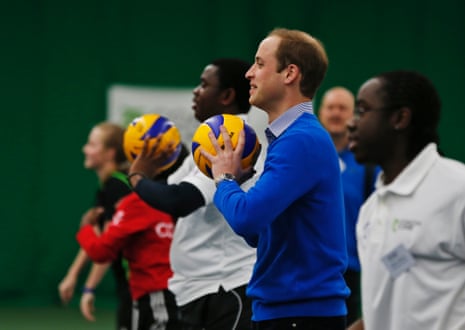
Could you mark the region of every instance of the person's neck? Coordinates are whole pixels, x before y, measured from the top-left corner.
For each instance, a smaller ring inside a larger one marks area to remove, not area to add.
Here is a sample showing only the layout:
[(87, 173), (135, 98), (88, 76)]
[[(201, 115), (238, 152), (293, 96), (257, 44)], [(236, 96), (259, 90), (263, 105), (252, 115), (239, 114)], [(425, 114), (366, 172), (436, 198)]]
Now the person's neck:
[(227, 114), (238, 115), (243, 114), (240, 109), (236, 106), (235, 105), (231, 105), (229, 106), (225, 106), (221, 111), (222, 114)]
[(388, 150), (385, 151), (386, 158), (380, 165), (383, 170), (383, 183), (387, 185), (393, 182), (397, 177), (408, 165), (412, 161), (414, 157), (409, 156), (407, 151), (408, 147), (405, 141), (399, 141), (399, 143), (393, 143), (393, 146), (390, 151)]
[(97, 177), (98, 175), (99, 182), (103, 182), (107, 180), (112, 174), (113, 172), (117, 171), (117, 169), (116, 164), (112, 163), (107, 163), (97, 170), (96, 171)]
[(392, 183), (396, 178), (403, 170), (409, 163), (409, 161), (405, 160), (399, 161), (398, 159), (397, 161), (388, 163), (383, 166), (382, 165), (383, 171), (383, 176), (382, 178), (385, 185)]

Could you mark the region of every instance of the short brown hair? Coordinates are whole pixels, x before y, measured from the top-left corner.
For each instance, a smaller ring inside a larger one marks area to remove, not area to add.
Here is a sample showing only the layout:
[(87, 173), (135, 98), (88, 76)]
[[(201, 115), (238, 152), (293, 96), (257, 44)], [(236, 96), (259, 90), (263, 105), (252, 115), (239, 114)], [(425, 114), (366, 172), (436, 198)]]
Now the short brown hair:
[(328, 67), (328, 59), (324, 47), (320, 41), (305, 32), (298, 30), (291, 30), (283, 28), (276, 28), (269, 33), (267, 37), (275, 36), (281, 38), (278, 48), (276, 52), (276, 57), (278, 61), (278, 73), (291, 64), (295, 64), (300, 70), (302, 74), (302, 79), (300, 85), (300, 89), (302, 94), (308, 97), (313, 98), (324, 78)]

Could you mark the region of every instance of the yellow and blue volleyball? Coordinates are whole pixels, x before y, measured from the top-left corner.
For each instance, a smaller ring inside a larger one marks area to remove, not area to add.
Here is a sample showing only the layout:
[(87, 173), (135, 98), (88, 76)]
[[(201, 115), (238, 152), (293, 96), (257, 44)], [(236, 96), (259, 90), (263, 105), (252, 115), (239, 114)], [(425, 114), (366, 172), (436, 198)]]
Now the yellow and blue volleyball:
[(128, 160), (132, 163), (143, 149), (144, 141), (148, 136), (149, 140), (149, 148), (153, 147), (157, 137), (161, 138), (157, 150), (162, 151), (167, 150), (172, 143), (174, 151), (166, 162), (159, 168), (163, 171), (171, 167), (177, 160), (181, 152), (181, 136), (179, 131), (172, 121), (165, 117), (158, 114), (145, 114), (134, 119), (128, 126), (124, 134), (123, 147), (125, 153)]
[(254, 165), (260, 151), (260, 145), (258, 137), (252, 127), (246, 123), (243, 119), (238, 116), (229, 114), (221, 114), (209, 118), (199, 125), (193, 136), (192, 143), (192, 155), (197, 166), (206, 176), (212, 178), (211, 166), (211, 162), (200, 153), (201, 148), (216, 156), (216, 152), (208, 136), (208, 132), (212, 131), (220, 147), (224, 148), (224, 141), (219, 129), (221, 125), (225, 126), (229, 134), (233, 148), (237, 146), (238, 139), (240, 131), (244, 129), (245, 137), (245, 145), (242, 156), (242, 167), (246, 168)]

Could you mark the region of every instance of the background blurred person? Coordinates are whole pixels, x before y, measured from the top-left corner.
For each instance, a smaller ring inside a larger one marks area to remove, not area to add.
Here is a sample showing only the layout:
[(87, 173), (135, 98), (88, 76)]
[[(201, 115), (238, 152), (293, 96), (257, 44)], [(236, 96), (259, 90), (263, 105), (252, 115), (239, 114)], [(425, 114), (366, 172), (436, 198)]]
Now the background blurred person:
[[(92, 128), (89, 134), (87, 143), (83, 146), (84, 159), (84, 168), (95, 171), (98, 178), (100, 187), (96, 194), (94, 206), (85, 213), (83, 218), (99, 212), (99, 225), (102, 229), (106, 223), (112, 219), (116, 202), (126, 195), (131, 192), (126, 176), (128, 165), (122, 146), (124, 132), (123, 128), (115, 124), (107, 122), (102, 122)], [(122, 258), (118, 256), (111, 264), (114, 276), (118, 303), (116, 329), (122, 330), (131, 328), (132, 302)], [(94, 321), (95, 289), (105, 274), (110, 264), (93, 264), (83, 289), (80, 304), (82, 314), (88, 321)], [(67, 303), (72, 299), (78, 280), (79, 275), (89, 259), (84, 250), (80, 249), (69, 268), (67, 273), (58, 286), (59, 295), (63, 303)], [(96, 210), (100, 207), (104, 209), (103, 214)]]
[[(77, 234), (78, 242), (92, 260), (96, 262), (107, 262), (116, 259), (121, 252), (128, 262), (129, 274), (129, 284), (133, 303), (132, 330), (149, 330), (158, 329), (175, 330), (179, 329), (177, 319), (177, 309), (173, 294), (167, 289), (168, 281), (172, 274), (169, 259), (169, 250), (173, 235), (174, 221), (170, 215), (152, 208), (142, 200), (134, 192), (119, 200), (112, 220), (103, 232), (94, 226), (97, 218), (90, 216), (84, 219), (81, 229)], [(172, 166), (159, 174), (153, 180), (166, 181), (167, 176), (178, 168), (188, 153), (184, 145), (181, 154)]]
[[(169, 282), (169, 288), (175, 295), (179, 310), (179, 314), (184, 330), (242, 330), (251, 328), (251, 301), (245, 294), (255, 260), (255, 250), (247, 245), (245, 241), (233, 232), (213, 203), (213, 195), (216, 188), (213, 180), (202, 173), (197, 167), (192, 157), (187, 157), (181, 168), (168, 178), (168, 186), (148, 179), (156, 168), (156, 160), (141, 152), (132, 165), (129, 172), (131, 184), (138, 195), (151, 206), (168, 213), (177, 219), (170, 254), (171, 265), (174, 273)], [(195, 118), (201, 122), (216, 114), (233, 114), (245, 117), (251, 108), (248, 99), (249, 83), (244, 76), (250, 64), (240, 59), (215, 59), (203, 69), (200, 78), (200, 83), (193, 91), (193, 108)]]
[(375, 174), (375, 166), (371, 165), (362, 165), (357, 162), (353, 154), (348, 148), (349, 142), (347, 125), (353, 117), (355, 104), (354, 95), (347, 89), (343, 87), (333, 87), (325, 92), (322, 99), (318, 113), (319, 118), (321, 123), (329, 133), (338, 152), (344, 197), (347, 249), (349, 259), (347, 270), (344, 275), (347, 284), (351, 291), (350, 295), (346, 301), (348, 311), (347, 318), (347, 323), (350, 324), (360, 317), (360, 263), (358, 257), (355, 230), (357, 220), (360, 207), (372, 192), (374, 188)]

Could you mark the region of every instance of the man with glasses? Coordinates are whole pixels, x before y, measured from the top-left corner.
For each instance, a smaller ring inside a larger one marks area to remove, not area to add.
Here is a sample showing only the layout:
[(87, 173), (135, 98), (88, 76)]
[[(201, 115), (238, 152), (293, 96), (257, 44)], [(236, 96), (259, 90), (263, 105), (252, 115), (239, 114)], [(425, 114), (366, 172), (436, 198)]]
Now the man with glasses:
[(428, 78), (415, 71), (392, 71), (382, 73), (366, 81), (359, 89), (356, 101), (359, 116), (349, 123), (349, 146), (359, 163), (373, 162), (380, 165), (382, 172), (378, 177), (375, 191), (361, 208), (357, 226), (357, 241), (362, 273), (362, 303), (363, 319), (352, 325), (349, 330), (440, 330), (465, 329), (465, 164), (441, 156), (438, 150), (439, 137), (438, 128), (441, 110), (441, 103), (437, 90)]

